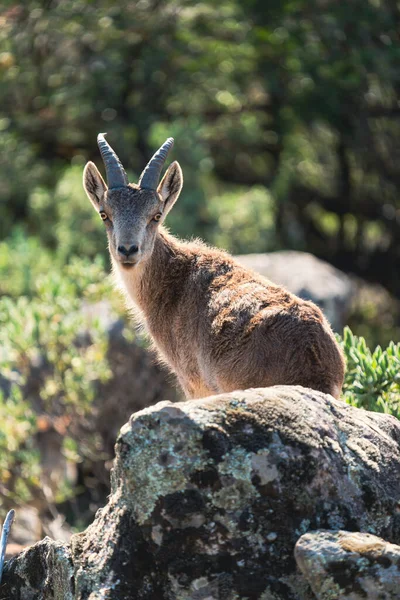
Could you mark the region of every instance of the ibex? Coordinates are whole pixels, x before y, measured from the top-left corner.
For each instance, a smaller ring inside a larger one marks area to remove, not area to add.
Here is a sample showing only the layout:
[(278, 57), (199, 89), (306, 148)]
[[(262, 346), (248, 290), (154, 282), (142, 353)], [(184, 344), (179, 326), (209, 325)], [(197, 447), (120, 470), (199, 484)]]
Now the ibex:
[(139, 319), (149, 332), (159, 356), (176, 374), (187, 397), (192, 398), (253, 387), (262, 387), (280, 384), (301, 385), (339, 397), (344, 377), (344, 359), (329, 324), (319, 308), (311, 302), (302, 300), (288, 291), (240, 265), (226, 252), (210, 247), (199, 241), (184, 242), (170, 235), (163, 225), (165, 218), (177, 200), (182, 188), (183, 176), (178, 162), (172, 162), (159, 184), (162, 167), (174, 141), (170, 137), (153, 156), (141, 174), (138, 184), (129, 184), (125, 171), (117, 156), (105, 139), (104, 134), (99, 134), (98, 143), (106, 172), (108, 186), (92, 161), (85, 166), (83, 181), (86, 193), (105, 224), (114, 273)]

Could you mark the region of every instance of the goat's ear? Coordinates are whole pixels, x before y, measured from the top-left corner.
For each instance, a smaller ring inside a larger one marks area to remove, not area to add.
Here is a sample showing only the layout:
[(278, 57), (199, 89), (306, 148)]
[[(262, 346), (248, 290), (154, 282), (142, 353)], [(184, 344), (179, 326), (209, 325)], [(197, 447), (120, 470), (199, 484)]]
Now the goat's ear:
[(159, 185), (157, 190), (161, 197), (164, 203), (164, 215), (166, 215), (172, 207), (178, 198), (183, 185), (183, 176), (181, 168), (178, 162), (174, 161), (169, 167)]
[(105, 193), (108, 189), (106, 184), (97, 168), (93, 162), (88, 162), (84, 168), (83, 179), (83, 185), (87, 195), (96, 210), (98, 211), (99, 205), (102, 201)]

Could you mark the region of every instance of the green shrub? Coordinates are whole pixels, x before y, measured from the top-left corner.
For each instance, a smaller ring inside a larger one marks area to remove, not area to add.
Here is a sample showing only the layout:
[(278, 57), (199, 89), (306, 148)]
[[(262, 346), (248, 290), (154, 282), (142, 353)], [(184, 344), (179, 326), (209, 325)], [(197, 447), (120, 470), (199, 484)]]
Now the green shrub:
[(26, 237), (21, 229), (14, 229), (12, 235), (5, 241), (0, 243), (0, 296), (6, 295), (16, 297), (22, 295), (30, 296), (34, 290), (37, 277), (53, 268), (58, 266), (58, 259), (48, 250), (43, 247), (38, 239), (31, 237)]
[(250, 190), (233, 188), (230, 190), (219, 193), (215, 192), (209, 199), (209, 213), (214, 226), (213, 230), (210, 236), (212, 243), (235, 254), (271, 251), (279, 247), (275, 232), (274, 219), (274, 204), (272, 196), (263, 188), (254, 186)]
[(28, 402), (23, 399), (21, 390), (15, 383), (11, 383), (7, 397), (0, 391), (0, 420), (1, 424), (0, 435), (0, 497), (8, 506), (19, 504), (31, 499), (31, 490), (40, 485), (40, 465), (39, 454), (34, 444), (34, 436), (36, 432), (36, 418)]
[[(47, 273), (20, 282), (17, 286), (27, 292), (27, 296), (4, 296), (0, 298), (0, 420), (2, 424), (0, 435), (0, 505), (4, 508), (11, 502), (18, 505), (30, 500), (41, 486), (40, 457), (34, 439), (43, 416), (51, 423), (61, 417), (67, 424), (63, 452), (69, 461), (99, 460), (101, 445), (92, 424), (93, 403), (98, 385), (108, 380), (111, 375), (107, 359), (108, 341), (106, 326), (90, 314), (90, 306), (105, 298), (116, 300), (101, 260), (89, 261), (76, 258), (62, 268), (52, 268)], [(62, 501), (74, 492), (62, 481), (54, 496), (57, 501)], [(73, 442), (80, 438), (79, 445)]]
[(30, 196), (29, 201), (29, 220), (30, 226), (45, 246), (56, 250), (58, 260), (64, 263), (74, 256), (93, 258), (100, 254), (104, 257), (107, 255), (107, 241), (103, 224), (88, 200), (82, 186), (82, 177), (83, 165), (76, 165), (66, 169), (53, 192), (43, 188), (36, 188)]
[(367, 347), (364, 337), (354, 336), (349, 327), (345, 327), (343, 336), (342, 345), (346, 357), (347, 367), (343, 391), (345, 400), (351, 405), (373, 411), (388, 413), (400, 418), (400, 343), (390, 342), (389, 346), (384, 350), (378, 345), (373, 352)]

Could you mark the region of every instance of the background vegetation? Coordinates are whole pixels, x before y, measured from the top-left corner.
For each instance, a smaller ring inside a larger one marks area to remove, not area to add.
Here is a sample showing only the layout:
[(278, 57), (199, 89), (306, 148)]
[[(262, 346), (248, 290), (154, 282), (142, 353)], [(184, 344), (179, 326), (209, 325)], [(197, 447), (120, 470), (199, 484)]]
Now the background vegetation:
[[(0, 454), (0, 513), (9, 506), (33, 501), (41, 492), (54, 503), (73, 501), (76, 494), (64, 472), (44, 483), (39, 441), (41, 432), (53, 427), (63, 435), (62, 453), (68, 463), (92, 465), (104, 450), (90, 423), (97, 386), (109, 377), (106, 330), (100, 322), (88, 321), (80, 307), (106, 297), (114, 299), (116, 315), (124, 311), (110, 290), (106, 244), (102, 224), (85, 197), (80, 180), (87, 159), (100, 164), (96, 141), (98, 131), (108, 131), (110, 140), (134, 181), (155, 149), (170, 134), (176, 138), (174, 157), (182, 164), (185, 180), (184, 192), (169, 219), (170, 228), (181, 237), (200, 236), (235, 253), (296, 249), (308, 251), (376, 286), (363, 285), (350, 320), (355, 333), (366, 337), (366, 342), (346, 331), (343, 342), (349, 366), (344, 396), (352, 404), (399, 415), (400, 327), (400, 104), (400, 7), (394, 0), (354, 0), (348, 3), (331, 0), (200, 0), (137, 0), (118, 3), (107, 0), (51, 0), (20, 2), (4, 0), (0, 12)], [(388, 350), (371, 351), (378, 343)]]
[(16, 223), (22, 223), (28, 232), (39, 236), (49, 248), (63, 247), (65, 254), (83, 251), (91, 257), (99, 248), (89, 235), (83, 250), (66, 230), (78, 222), (83, 234), (91, 233), (79, 180), (82, 166), (87, 159), (100, 160), (95, 142), (98, 131), (106, 129), (133, 178), (139, 173), (156, 146), (169, 134), (177, 139), (174, 155), (183, 165), (186, 183), (179, 209), (171, 217), (171, 226), (179, 235), (200, 235), (217, 242), (223, 228), (225, 244), (234, 252), (294, 247), (309, 250), (343, 268), (384, 283), (391, 291), (400, 294), (399, 115), (400, 8), (390, 0), (354, 0), (349, 4), (326, 0), (240, 1), (142, 0), (123, 2), (73, 0), (67, 3), (55, 0), (48, 2), (3, 3), (0, 36), (1, 212), (1, 232), (4, 237)]

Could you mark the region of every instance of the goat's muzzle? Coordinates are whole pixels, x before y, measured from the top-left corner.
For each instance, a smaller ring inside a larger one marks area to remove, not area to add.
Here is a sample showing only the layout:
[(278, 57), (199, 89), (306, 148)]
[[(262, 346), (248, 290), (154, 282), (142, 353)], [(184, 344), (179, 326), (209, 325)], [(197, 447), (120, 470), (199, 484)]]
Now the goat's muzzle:
[(122, 244), (117, 247), (117, 254), (119, 262), (125, 267), (131, 267), (135, 265), (139, 260), (139, 249), (138, 245), (134, 244)]

